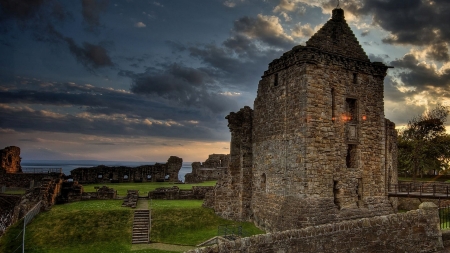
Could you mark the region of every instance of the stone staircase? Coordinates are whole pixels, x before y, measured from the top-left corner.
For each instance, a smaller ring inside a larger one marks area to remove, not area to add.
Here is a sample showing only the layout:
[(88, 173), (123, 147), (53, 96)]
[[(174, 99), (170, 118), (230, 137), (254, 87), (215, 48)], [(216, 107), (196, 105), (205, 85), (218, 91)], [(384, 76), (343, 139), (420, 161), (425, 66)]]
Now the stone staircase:
[(149, 243), (150, 215), (150, 211), (148, 210), (135, 210), (134, 215), (133, 227), (132, 238), (132, 244), (138, 244)]

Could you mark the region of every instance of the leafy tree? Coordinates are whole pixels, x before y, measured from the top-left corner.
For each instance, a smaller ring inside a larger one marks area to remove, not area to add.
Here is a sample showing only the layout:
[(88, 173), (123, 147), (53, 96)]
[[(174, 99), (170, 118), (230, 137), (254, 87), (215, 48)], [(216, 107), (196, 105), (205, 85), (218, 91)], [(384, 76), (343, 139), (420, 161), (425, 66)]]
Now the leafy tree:
[(450, 154), (450, 135), (447, 134), (444, 125), (450, 112), (449, 107), (438, 104), (435, 108), (411, 119), (408, 123), (405, 129), (400, 131), (398, 137), (398, 167), (400, 172), (412, 174), (413, 179), (427, 171), (433, 170), (434, 172), (449, 168)]

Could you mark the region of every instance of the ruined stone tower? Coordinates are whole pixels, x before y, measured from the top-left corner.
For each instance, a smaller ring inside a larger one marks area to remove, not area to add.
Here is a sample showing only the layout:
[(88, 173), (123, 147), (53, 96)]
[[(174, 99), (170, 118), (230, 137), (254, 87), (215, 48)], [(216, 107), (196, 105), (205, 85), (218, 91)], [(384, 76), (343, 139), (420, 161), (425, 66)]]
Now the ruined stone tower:
[(236, 113), (232, 113), (227, 117), (231, 134), (231, 159), (227, 177), (216, 185), (214, 208), (217, 213), (227, 218), (255, 221), (257, 225), (269, 231), (278, 231), (344, 220), (394, 213), (393, 203), (387, 197), (388, 181), (396, 182), (395, 137), (395, 125), (384, 118), (383, 83), (388, 67), (380, 62), (371, 63), (347, 23), (342, 9), (334, 9), (330, 20), (302, 46), (295, 47), (270, 63), (259, 84), (253, 110), (247, 107)]

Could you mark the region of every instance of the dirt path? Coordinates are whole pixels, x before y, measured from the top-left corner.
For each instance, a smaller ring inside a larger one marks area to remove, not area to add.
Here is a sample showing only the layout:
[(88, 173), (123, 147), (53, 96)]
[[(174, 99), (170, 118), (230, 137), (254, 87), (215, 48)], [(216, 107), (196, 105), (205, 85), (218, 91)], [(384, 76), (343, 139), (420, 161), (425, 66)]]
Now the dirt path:
[(152, 243), (150, 244), (138, 244), (132, 245), (131, 250), (132, 251), (134, 251), (146, 249), (154, 249), (171, 251), (182, 252), (192, 249), (196, 248), (192, 246), (175, 245), (171, 244), (157, 243)]
[(136, 209), (141, 210), (146, 210), (150, 209), (148, 207), (148, 200), (139, 199), (137, 203)]

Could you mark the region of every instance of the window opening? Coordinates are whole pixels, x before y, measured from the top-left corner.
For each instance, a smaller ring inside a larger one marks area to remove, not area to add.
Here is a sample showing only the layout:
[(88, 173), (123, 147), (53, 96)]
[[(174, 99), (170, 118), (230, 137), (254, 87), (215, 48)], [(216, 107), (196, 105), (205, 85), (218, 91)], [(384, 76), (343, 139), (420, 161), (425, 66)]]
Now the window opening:
[(128, 179), (129, 178), (128, 175), (125, 174), (123, 177), (124, 179)]
[(357, 84), (357, 73), (353, 73), (353, 83), (356, 84)]
[(264, 172), (261, 177), (261, 189), (264, 191), (266, 191), (266, 175)]
[(348, 98), (346, 100), (346, 111), (345, 120), (355, 122), (357, 119), (357, 103), (356, 99)]
[(348, 144), (347, 152), (346, 161), (347, 168), (357, 168), (357, 152), (356, 145), (352, 144)]
[(102, 174), (98, 174), (98, 178), (101, 179), (103, 178), (103, 175)]
[(274, 78), (274, 86), (278, 86), (278, 80), (279, 82), (278, 78), (279, 80), (278, 73), (275, 73)]
[(332, 121), (335, 122), (336, 117), (335, 114), (336, 107), (335, 102), (335, 90), (333, 87), (331, 90), (332, 103), (331, 108)]

